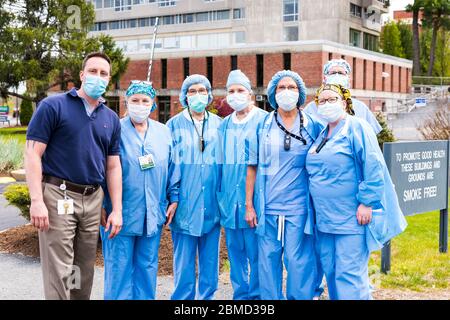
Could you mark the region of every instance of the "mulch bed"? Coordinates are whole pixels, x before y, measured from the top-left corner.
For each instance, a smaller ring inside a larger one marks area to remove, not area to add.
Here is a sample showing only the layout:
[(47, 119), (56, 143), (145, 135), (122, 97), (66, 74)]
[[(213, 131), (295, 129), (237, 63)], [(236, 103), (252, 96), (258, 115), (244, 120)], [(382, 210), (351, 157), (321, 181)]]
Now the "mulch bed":
[[(22, 254), (26, 256), (39, 257), (39, 251), (38, 232), (33, 226), (29, 225), (16, 227), (0, 233), (0, 252), (5, 252), (13, 254)], [(158, 275), (162, 276), (171, 275), (173, 274), (173, 249), (170, 231), (166, 228), (164, 228), (161, 238), (159, 253), (159, 262)], [(222, 232), (220, 247), (220, 270), (223, 270), (224, 263), (227, 259), (227, 254), (223, 229)], [(97, 252), (96, 266), (103, 267), (103, 259), (101, 246), (101, 242), (99, 241)]]

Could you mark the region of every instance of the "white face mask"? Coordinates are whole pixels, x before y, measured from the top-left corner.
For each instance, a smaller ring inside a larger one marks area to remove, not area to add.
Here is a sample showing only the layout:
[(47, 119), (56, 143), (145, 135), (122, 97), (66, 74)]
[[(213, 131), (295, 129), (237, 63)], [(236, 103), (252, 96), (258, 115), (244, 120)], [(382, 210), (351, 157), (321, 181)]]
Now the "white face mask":
[(349, 82), (349, 76), (347, 75), (337, 74), (333, 74), (331, 75), (327, 75), (325, 78), (326, 85), (327, 84), (331, 84), (340, 85), (347, 89), (350, 87)]
[(129, 104), (127, 105), (128, 111), (128, 113), (131, 119), (137, 123), (142, 123), (147, 120), (150, 114), (151, 110), (151, 106), (147, 106), (138, 104)]
[(276, 94), (275, 98), (277, 103), (280, 108), (286, 111), (290, 111), (296, 108), (297, 106), (298, 101), (299, 97), (299, 92), (297, 92), (290, 90), (284, 90)]
[(227, 102), (234, 110), (238, 112), (244, 110), (249, 104), (248, 94), (239, 93), (233, 93), (235, 94), (231, 94), (227, 95)]
[(324, 120), (328, 123), (331, 123), (337, 121), (345, 112), (343, 108), (342, 104), (340, 101), (336, 101), (338, 102), (332, 103), (327, 102), (323, 105), (319, 105), (318, 110), (318, 115)]

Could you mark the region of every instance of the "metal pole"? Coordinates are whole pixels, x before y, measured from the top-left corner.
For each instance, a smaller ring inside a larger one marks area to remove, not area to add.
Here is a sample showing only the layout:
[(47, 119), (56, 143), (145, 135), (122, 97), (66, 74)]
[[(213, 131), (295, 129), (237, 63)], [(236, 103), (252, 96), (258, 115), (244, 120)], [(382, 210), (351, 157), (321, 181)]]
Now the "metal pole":
[[(440, 219), (439, 240), (439, 251), (442, 253), (447, 253), (448, 251), (448, 211), (449, 203), (448, 205), (449, 191), (449, 182), (450, 178), (448, 172), (447, 177), (447, 189), (446, 187), (447, 193), (446, 191), (447, 197), (447, 208), (445, 209), (440, 210)], [(450, 140), (448, 141), (447, 154), (447, 170), (450, 170)]]
[(149, 64), (148, 72), (147, 77), (147, 81), (150, 81), (151, 74), (152, 68), (152, 63), (154, 55), (154, 51), (155, 47), (156, 37), (158, 25), (159, 17), (156, 17), (153, 34), (153, 38), (152, 42), (151, 53)]
[(391, 241), (389, 241), (384, 244), (384, 245), (381, 252), (381, 272), (385, 274), (386, 274), (390, 271), (391, 267)]

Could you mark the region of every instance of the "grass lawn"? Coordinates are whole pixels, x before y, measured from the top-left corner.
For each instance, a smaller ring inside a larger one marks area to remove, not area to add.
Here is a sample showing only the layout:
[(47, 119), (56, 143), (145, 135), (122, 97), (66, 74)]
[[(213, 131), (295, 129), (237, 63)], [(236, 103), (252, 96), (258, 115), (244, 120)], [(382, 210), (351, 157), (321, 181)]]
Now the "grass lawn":
[[(391, 241), (392, 256), (391, 257), (391, 271), (388, 275), (381, 274), (381, 287), (385, 288), (406, 289), (418, 291), (430, 289), (446, 289), (450, 288), (450, 253), (443, 254), (439, 252), (439, 211), (431, 212), (407, 217), (408, 225), (407, 229), (400, 235)], [(372, 254), (370, 262), (370, 271), (380, 270), (381, 252), (378, 251)]]
[(5, 138), (13, 138), (18, 139), (19, 143), (25, 144), (26, 138), (26, 133), (27, 127), (3, 127), (5, 128), (0, 128), (0, 137)]

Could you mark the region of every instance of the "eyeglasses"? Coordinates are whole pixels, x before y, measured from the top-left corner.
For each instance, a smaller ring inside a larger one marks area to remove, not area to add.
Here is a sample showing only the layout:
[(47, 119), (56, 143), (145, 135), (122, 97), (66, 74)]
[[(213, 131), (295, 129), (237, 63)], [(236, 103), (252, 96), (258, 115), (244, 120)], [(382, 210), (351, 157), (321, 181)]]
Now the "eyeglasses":
[(147, 85), (152, 86), (152, 82), (150, 81), (136, 80), (132, 80), (131, 79), (130, 84), (143, 84)]
[(298, 87), (293, 85), (285, 86), (286, 85), (281, 85), (277, 87), (277, 90), (284, 90), (289, 89), (287, 90), (297, 91), (298, 89)]
[(187, 91), (188, 95), (194, 95), (198, 93), (202, 95), (206, 95), (208, 93), (206, 88), (201, 88), (197, 90), (195, 89), (190, 89)]
[(332, 103), (332, 104), (338, 101), (340, 99), (337, 97), (331, 97), (327, 99), (319, 99), (318, 102), (319, 105), (323, 105), (327, 102)]
[(327, 74), (330, 75), (338, 74), (343, 75), (347, 75), (347, 73), (343, 71), (331, 71)]

